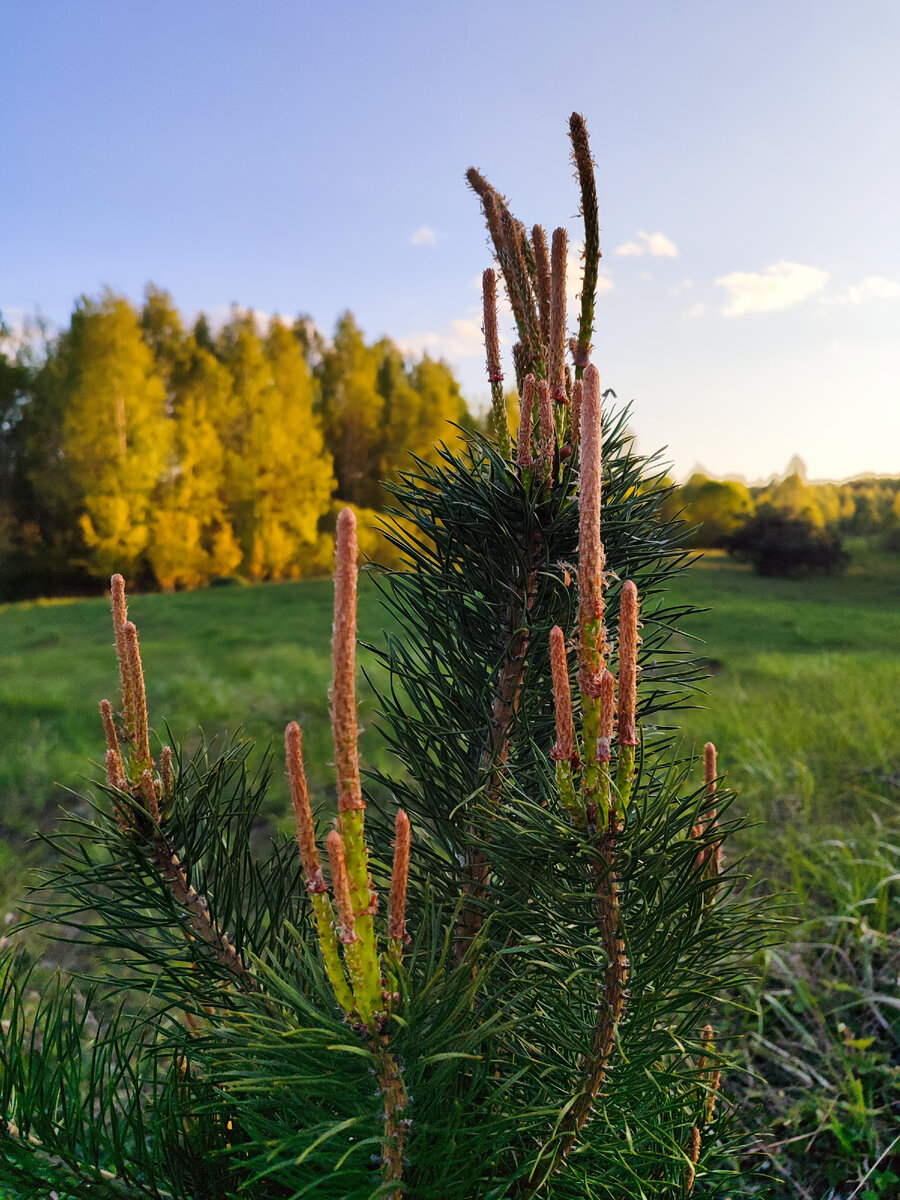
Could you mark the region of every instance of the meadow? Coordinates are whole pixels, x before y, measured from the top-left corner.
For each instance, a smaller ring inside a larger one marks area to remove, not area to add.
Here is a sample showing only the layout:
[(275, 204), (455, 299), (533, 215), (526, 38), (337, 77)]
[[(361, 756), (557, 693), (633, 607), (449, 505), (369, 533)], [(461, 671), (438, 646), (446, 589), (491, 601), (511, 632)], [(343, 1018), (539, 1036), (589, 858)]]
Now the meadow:
[[(724, 557), (709, 553), (675, 582), (674, 598), (702, 610), (685, 622), (697, 654), (708, 658), (710, 673), (696, 707), (682, 712), (678, 721), (687, 747), (712, 739), (744, 809), (761, 823), (753, 838), (761, 852), (772, 839), (843, 830), (887, 817), (898, 795), (900, 754), (897, 700), (900, 689), (900, 558), (860, 548), (846, 576), (800, 580), (762, 579)], [(175, 738), (195, 745), (200, 728), (209, 738), (241, 729), (256, 742), (258, 758), (292, 718), (304, 726), (315, 790), (328, 788), (327, 690), (330, 676), (331, 583), (319, 580), (252, 587), (221, 587), (172, 595), (144, 594), (131, 599), (131, 613), (140, 630), (151, 718), (163, 739), (166, 722)], [(103, 745), (96, 705), (101, 697), (116, 699), (118, 684), (108, 604), (101, 599), (32, 601), (0, 607), (0, 721), (4, 733), (0, 756), (0, 822), (9, 868), (32, 830), (52, 823), (68, 788), (80, 792), (97, 773)], [(363, 583), (359, 634), (363, 642), (378, 642), (385, 621), (374, 586)], [(369, 762), (385, 765), (375, 729), (364, 735)], [(282, 811), (287, 794), (277, 768), (272, 795), (272, 815)], [(367, 724), (372, 690), (363, 683), (362, 720)], [(377, 681), (379, 669), (363, 650), (361, 664)]]
[[(753, 820), (738, 847), (793, 920), (784, 945), (760, 956), (757, 985), (745, 997), (746, 1063), (768, 1082), (746, 1075), (734, 1086), (752, 1128), (754, 1104), (774, 1131), (759, 1142), (758, 1155), (775, 1180), (773, 1196), (846, 1195), (845, 1181), (866, 1178), (858, 1194), (866, 1199), (894, 1195), (900, 1179), (897, 1090), (900, 1079), (900, 939), (898, 913), (900, 762), (900, 556), (885, 556), (858, 544), (849, 571), (841, 577), (793, 581), (762, 579), (724, 557), (708, 554), (676, 582), (676, 600), (704, 609), (687, 626), (712, 671), (697, 706), (679, 715), (686, 748), (714, 739), (729, 783), (740, 792), (739, 808)], [(297, 718), (304, 727), (313, 789), (323, 798), (331, 785), (327, 695), (330, 672), (331, 586), (328, 580), (133, 597), (130, 613), (140, 629), (151, 716), (158, 731), (196, 745), (199, 727), (209, 739), (240, 728), (257, 741), (257, 762), (275, 745), (269, 818), (284, 822), (287, 797), (278, 745), (285, 722)], [(20, 603), (0, 608), (0, 833), (5, 903), (11, 907), (41, 849), (26, 840), (35, 828), (50, 829), (63, 807), (96, 778), (103, 744), (96, 702), (117, 692), (117, 675), (108, 607), (103, 599)], [(362, 685), (363, 750), (369, 764), (391, 769), (372, 720), (371, 687)], [(359, 633), (363, 641), (378, 641), (384, 623), (375, 587), (363, 586)], [(362, 651), (362, 666), (379, 677), (372, 656)]]

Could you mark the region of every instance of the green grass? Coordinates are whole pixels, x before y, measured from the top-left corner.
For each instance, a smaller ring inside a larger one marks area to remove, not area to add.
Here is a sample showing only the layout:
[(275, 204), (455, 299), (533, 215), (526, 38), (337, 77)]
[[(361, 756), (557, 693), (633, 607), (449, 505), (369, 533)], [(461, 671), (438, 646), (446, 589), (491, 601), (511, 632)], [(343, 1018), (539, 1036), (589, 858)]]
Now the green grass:
[(861, 551), (846, 576), (798, 581), (763, 579), (722, 557), (707, 556), (677, 584), (679, 598), (710, 610), (691, 619), (691, 631), (703, 640), (713, 673), (705, 686), (704, 709), (683, 713), (682, 728), (688, 742), (714, 741), (719, 749), (720, 766), (741, 794), (741, 805), (778, 839), (789, 832), (835, 831), (868, 824), (873, 815), (884, 818), (900, 797), (900, 722), (896, 721), (900, 688), (900, 560)]
[[(297, 719), (303, 725), (311, 788), (322, 795), (332, 786), (331, 747), (328, 714), (332, 590), (329, 580), (255, 587), (218, 588), (175, 595), (146, 594), (130, 599), (130, 613), (139, 628), (152, 725), (161, 739), (166, 740), (165, 723), (188, 750), (198, 742), (198, 728), (209, 738), (241, 728), (256, 741), (256, 759), (281, 738), (287, 721)], [(25, 840), (35, 829), (52, 827), (61, 806), (72, 802), (65, 789), (82, 792), (102, 774), (103, 741), (97, 706), (103, 696), (118, 701), (118, 678), (108, 605), (101, 599), (23, 603), (0, 608), (0, 724), (0, 835), (3, 841), (4, 894), (11, 895), (31, 857), (21, 857)], [(362, 640), (378, 640), (383, 622), (374, 588), (363, 581), (359, 631)], [(280, 755), (276, 755), (270, 801), (272, 817), (285, 814), (288, 798)], [(376, 733), (371, 727), (362, 736), (363, 752), (369, 765), (388, 766)], [(371, 711), (371, 690), (363, 679), (360, 684), (362, 725)], [(372, 656), (363, 649), (360, 664), (379, 678)]]
[[(713, 666), (702, 708), (681, 714), (686, 744), (715, 740), (729, 781), (742, 792), (742, 805), (774, 836), (863, 824), (900, 797), (900, 723), (895, 719), (900, 685), (900, 560), (862, 552), (844, 577), (801, 581), (764, 580), (721, 557), (707, 556), (677, 583), (676, 598), (710, 610), (693, 617), (689, 627)], [(286, 721), (297, 718), (304, 727), (312, 786), (321, 793), (330, 787), (330, 739), (326, 720), (332, 593), (329, 581), (218, 589), (183, 594), (136, 596), (130, 610), (139, 627), (152, 722), (163, 739), (167, 721), (175, 738), (195, 742), (200, 726), (209, 737), (241, 727), (258, 743), (257, 755), (280, 738)], [(27, 603), (0, 607), (0, 803), (0, 832), (18, 860), (24, 837), (54, 820), (67, 787), (79, 792), (97, 772), (103, 749), (97, 706), (100, 697), (117, 698), (117, 674), (107, 604), (100, 599)], [(373, 587), (363, 587), (360, 614), (361, 638), (377, 642), (384, 619)], [(386, 765), (374, 729), (364, 736), (364, 752), (370, 764)], [(272, 814), (285, 811), (286, 791), (277, 765), (271, 798)], [(370, 713), (370, 690), (362, 683), (362, 720)], [(362, 666), (378, 671), (364, 650)]]

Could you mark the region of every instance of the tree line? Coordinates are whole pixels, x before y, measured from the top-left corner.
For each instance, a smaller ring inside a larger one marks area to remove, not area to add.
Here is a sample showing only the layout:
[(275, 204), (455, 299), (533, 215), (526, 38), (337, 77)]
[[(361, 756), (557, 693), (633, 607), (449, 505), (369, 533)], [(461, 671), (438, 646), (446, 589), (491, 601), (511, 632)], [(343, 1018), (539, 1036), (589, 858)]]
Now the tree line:
[(894, 544), (900, 525), (900, 476), (863, 476), (840, 483), (829, 482), (813, 483), (807, 481), (803, 464), (795, 458), (784, 475), (761, 485), (748, 485), (740, 481), (715, 479), (696, 471), (686, 483), (673, 489), (667, 502), (668, 516), (678, 512), (691, 530), (690, 538), (695, 546), (706, 548), (727, 547), (733, 538), (753, 519), (774, 516), (800, 522), (812, 529), (830, 531), (838, 535), (883, 535), (889, 546)]
[(7, 335), (0, 344), (0, 593), (7, 598), (66, 590), (88, 590), (117, 570), (142, 587), (190, 588), (238, 574), (254, 580), (296, 578), (329, 570), (336, 511), (349, 503), (366, 518), (385, 504), (384, 482), (410, 462), (408, 452), (432, 460), (439, 441), (451, 443), (472, 420), (449, 367), (426, 356), (411, 363), (387, 337), (368, 344), (350, 312), (340, 317), (333, 339), (325, 340), (309, 319), (271, 320), (263, 331), (253, 314), (236, 308), (215, 333), (203, 314), (188, 328), (168, 292), (149, 284), (141, 307), (110, 291), (77, 302), (68, 325), (53, 337), (34, 335), (13, 347)]

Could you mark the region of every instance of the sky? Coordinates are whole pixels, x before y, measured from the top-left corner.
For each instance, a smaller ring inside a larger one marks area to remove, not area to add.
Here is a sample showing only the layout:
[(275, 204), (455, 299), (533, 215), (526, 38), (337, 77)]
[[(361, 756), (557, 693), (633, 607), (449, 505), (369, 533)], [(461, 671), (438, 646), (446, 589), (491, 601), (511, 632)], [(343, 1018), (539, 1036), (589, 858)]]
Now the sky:
[(446, 357), (474, 408), (488, 400), (480, 333), (479, 278), (490, 257), (478, 203), (463, 181), (473, 163), (504, 193), (525, 224), (563, 225), (579, 240), (578, 198), (568, 159), (567, 122), (571, 110), (585, 113), (597, 164), (603, 256), (594, 359), (605, 385), (633, 404), (632, 425), (644, 452), (665, 447), (679, 479), (699, 464), (712, 474), (768, 479), (799, 453), (811, 479), (900, 472), (900, 8), (899, 0), (763, 0), (741, 4), (710, 0), (371, 2), (271, 0), (0, 0), (0, 310), (11, 324), (36, 311), (64, 325), (76, 298), (108, 286), (138, 302), (147, 280), (169, 289), (183, 313), (222, 316), (233, 302), (266, 314), (310, 314), (326, 335), (349, 308), (370, 338), (387, 334), (409, 352)]

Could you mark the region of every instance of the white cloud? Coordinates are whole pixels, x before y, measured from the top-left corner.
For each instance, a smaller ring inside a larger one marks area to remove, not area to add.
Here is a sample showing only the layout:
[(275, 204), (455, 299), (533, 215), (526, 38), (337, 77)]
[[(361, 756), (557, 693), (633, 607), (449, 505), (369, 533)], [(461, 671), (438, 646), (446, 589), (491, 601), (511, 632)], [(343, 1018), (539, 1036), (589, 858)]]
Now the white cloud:
[(431, 331), (411, 334), (397, 339), (397, 343), (403, 353), (418, 356), (427, 352), (433, 357), (441, 357), (449, 359), (469, 358), (484, 355), (484, 342), (480, 321), (469, 318), (458, 318), (451, 321), (444, 332)]
[(854, 304), (859, 304), (871, 299), (900, 299), (900, 281), (880, 276), (871, 276), (866, 278), (859, 284), (851, 286), (844, 294), (838, 297), (838, 301)]
[(660, 231), (650, 233), (642, 230), (637, 233), (637, 240), (630, 240), (617, 247), (614, 252), (615, 256), (628, 257), (638, 257), (648, 255), (654, 257), (664, 257), (673, 258), (678, 256), (678, 251), (674, 242), (666, 235)]
[(438, 233), (431, 227), (426, 225), (422, 225), (414, 231), (410, 238), (409, 243), (412, 246), (437, 246), (438, 242)]
[(829, 277), (828, 272), (811, 266), (782, 260), (767, 268), (765, 272), (735, 272), (717, 279), (715, 284), (728, 292), (728, 301), (723, 311), (726, 316), (742, 315), (747, 313), (774, 311), (788, 308), (809, 298), (823, 289)]
[(687, 318), (694, 319), (703, 315), (707, 310), (707, 305), (703, 302), (697, 302), (686, 311), (685, 315)]

